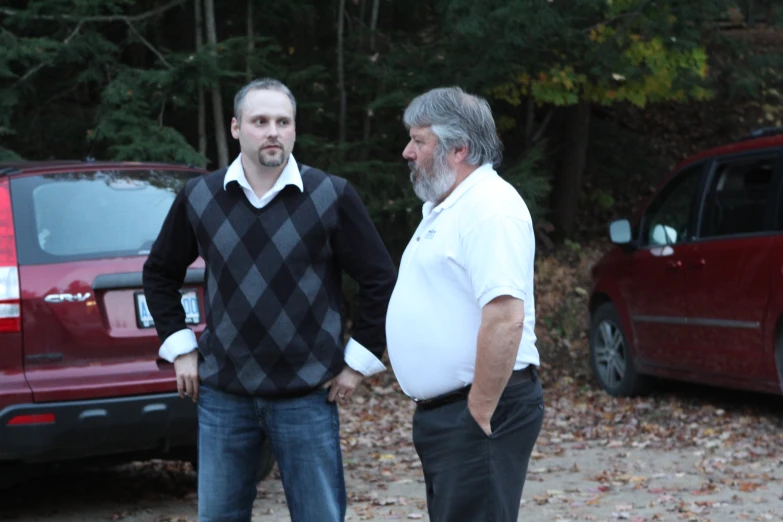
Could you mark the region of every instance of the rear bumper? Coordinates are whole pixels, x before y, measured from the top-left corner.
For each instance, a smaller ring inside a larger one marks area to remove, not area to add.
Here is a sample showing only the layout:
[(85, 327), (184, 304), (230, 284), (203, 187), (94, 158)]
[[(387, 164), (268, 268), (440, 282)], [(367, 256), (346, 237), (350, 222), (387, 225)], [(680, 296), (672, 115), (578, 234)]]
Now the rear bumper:
[[(176, 393), (161, 394), (83, 401), (55, 403), (13, 405), (0, 411), (0, 461), (43, 462), (106, 455), (160, 450), (164, 452), (171, 448), (196, 445), (197, 435), (197, 407), (190, 399), (181, 400)], [(33, 424), (19, 424), (18, 417), (35, 415), (40, 420), (53, 422)], [(16, 424), (9, 424), (16, 417)]]

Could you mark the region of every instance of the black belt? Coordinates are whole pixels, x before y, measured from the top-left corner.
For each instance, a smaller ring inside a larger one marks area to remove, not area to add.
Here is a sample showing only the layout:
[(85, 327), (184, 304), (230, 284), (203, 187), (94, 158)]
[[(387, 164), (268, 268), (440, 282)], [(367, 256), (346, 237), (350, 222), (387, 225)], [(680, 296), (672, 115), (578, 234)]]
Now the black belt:
[[(428, 399), (419, 400), (415, 399), (414, 400), (418, 407), (424, 410), (428, 410), (440, 407), (458, 401), (467, 399), (471, 386), (469, 385), (457, 390)], [(535, 381), (537, 377), (535, 368), (532, 364), (522, 369), (514, 371), (508, 381), (506, 387), (512, 386), (524, 382), (531, 380)]]

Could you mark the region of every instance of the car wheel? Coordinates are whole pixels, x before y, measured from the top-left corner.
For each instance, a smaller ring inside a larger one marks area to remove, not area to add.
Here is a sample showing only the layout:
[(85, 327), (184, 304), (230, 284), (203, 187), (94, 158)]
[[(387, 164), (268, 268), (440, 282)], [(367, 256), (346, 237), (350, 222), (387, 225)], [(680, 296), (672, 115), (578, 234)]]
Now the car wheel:
[(779, 386), (782, 393), (783, 391), (783, 327), (779, 326), (776, 340), (774, 353), (779, 382)]
[[(275, 459), (270, 440), (267, 437), (263, 445), (259, 465), (256, 476), (256, 483), (262, 482), (271, 472), (275, 464)], [(198, 471), (198, 466), (197, 451), (196, 456), (191, 460), (194, 470)]]
[(590, 337), (590, 360), (593, 373), (602, 389), (611, 395), (624, 397), (638, 395), (646, 390), (648, 383), (646, 376), (637, 373), (634, 366), (632, 354), (625, 334), (622, 329), (618, 313), (613, 303), (607, 303), (600, 306), (593, 315), (591, 322)]

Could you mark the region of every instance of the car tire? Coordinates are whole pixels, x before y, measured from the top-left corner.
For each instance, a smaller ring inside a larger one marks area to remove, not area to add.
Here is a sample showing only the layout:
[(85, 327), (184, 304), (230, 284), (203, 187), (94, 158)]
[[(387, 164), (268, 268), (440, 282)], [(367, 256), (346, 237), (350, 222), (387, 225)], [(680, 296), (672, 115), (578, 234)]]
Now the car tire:
[(596, 310), (591, 319), (589, 342), (590, 346), (590, 362), (593, 373), (601, 388), (611, 395), (618, 397), (628, 397), (638, 395), (647, 391), (649, 384), (649, 378), (636, 371), (632, 354), (627, 336), (623, 330), (618, 312), (613, 303), (605, 303)]
[[(266, 438), (262, 448), (262, 451), (258, 469), (257, 468), (256, 483), (258, 484), (268, 477), (275, 465), (275, 459), (270, 439)], [(194, 470), (198, 471), (198, 464), (197, 451), (196, 453), (196, 457), (191, 460)]]
[(774, 355), (777, 372), (779, 388), (783, 394), (783, 326), (778, 325), (774, 350)]

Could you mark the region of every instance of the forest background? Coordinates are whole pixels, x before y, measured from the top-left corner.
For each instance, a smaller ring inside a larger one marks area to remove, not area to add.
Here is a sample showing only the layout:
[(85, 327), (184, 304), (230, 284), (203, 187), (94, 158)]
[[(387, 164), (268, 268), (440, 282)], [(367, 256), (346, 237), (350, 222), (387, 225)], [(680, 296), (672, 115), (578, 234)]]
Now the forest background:
[(518, 188), (534, 214), (541, 264), (554, 254), (580, 284), (587, 271), (575, 272), (593, 250), (605, 248), (606, 225), (613, 217), (633, 215), (676, 163), (695, 151), (735, 140), (760, 127), (781, 126), (783, 110), (783, 0), (234, 0), (5, 0), (0, 15), (0, 160), (84, 159), (183, 162), (214, 170), (231, 162), (239, 148), (228, 132), (234, 94), (248, 79), (269, 76), (286, 82), (298, 98), (296, 159), (348, 178), (358, 189), (395, 260), (399, 257), (421, 215), (401, 152), (408, 139), (400, 117), (410, 98), (436, 86), (457, 85), (490, 100), (505, 150), (500, 173)]

